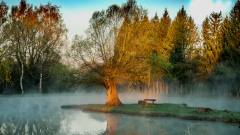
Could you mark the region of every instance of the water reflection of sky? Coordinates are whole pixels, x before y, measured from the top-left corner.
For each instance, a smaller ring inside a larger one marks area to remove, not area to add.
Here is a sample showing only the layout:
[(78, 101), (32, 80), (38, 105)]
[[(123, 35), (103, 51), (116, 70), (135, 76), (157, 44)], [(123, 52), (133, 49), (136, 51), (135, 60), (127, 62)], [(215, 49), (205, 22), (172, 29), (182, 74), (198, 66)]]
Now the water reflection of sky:
[[(86, 133), (95, 134), (98, 132), (105, 131), (106, 129), (107, 123), (106, 118), (102, 115), (92, 113), (93, 117), (94, 115), (96, 116), (95, 120), (92, 116), (91, 118), (91, 113), (84, 113), (81, 111), (69, 111), (65, 110), (64, 113), (66, 114), (66, 118), (62, 121), (61, 125), (63, 130), (68, 130), (69, 135), (70, 134), (81, 133)], [(96, 118), (99, 117), (100, 117), (100, 119)]]
[[(74, 134), (97, 134), (101, 133), (110, 134), (124, 134), (122, 135), (131, 134), (144, 135), (149, 134), (153, 135), (158, 134), (166, 134), (170, 135), (181, 134), (187, 135), (192, 134), (230, 135), (239, 134), (240, 128), (234, 127), (228, 124), (221, 122), (197, 121), (185, 120), (167, 117), (152, 117), (102, 113), (95, 113), (83, 112), (80, 110), (65, 110), (60, 108), (61, 105), (66, 104), (83, 104), (104, 103), (106, 98), (106, 93), (99, 93), (97, 94), (93, 93), (85, 94), (86, 94), (39, 96), (28, 96), (24, 97), (20, 96), (6, 97), (0, 96), (0, 135), (25, 134), (59, 134), (63, 135)], [(239, 107), (240, 99), (236, 98), (204, 97), (180, 96), (154, 95), (150, 93), (150, 98), (156, 98), (158, 103), (182, 103), (184, 102), (192, 106), (205, 106), (223, 109), (233, 109), (240, 111)], [(136, 103), (138, 99), (144, 99), (147, 93), (133, 93), (129, 92), (120, 94), (120, 97), (124, 103)]]
[[(105, 134), (110, 134), (108, 135), (115, 134), (126, 135), (130, 134), (139, 135), (157, 135), (155, 134), (162, 135), (202, 135), (206, 134), (213, 135), (238, 135), (240, 129), (232, 126), (228, 124), (220, 122), (201, 121), (191, 120), (186, 120), (168, 117), (159, 117), (139, 116), (129, 115), (101, 113), (85, 112), (73, 110), (69, 110), (64, 112), (70, 115), (63, 120), (62, 129), (67, 127), (65, 131), (68, 129), (68, 134), (99, 134), (99, 132)], [(66, 124), (68, 120), (70, 124)]]

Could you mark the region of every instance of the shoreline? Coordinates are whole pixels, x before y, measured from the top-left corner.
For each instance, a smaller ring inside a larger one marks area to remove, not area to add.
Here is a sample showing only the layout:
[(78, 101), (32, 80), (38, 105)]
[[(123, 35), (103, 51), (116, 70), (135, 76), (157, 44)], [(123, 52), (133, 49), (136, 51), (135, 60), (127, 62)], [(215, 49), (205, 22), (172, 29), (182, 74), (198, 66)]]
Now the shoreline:
[[(181, 104), (169, 104), (165, 103), (167, 104), (148, 104), (148, 106), (135, 104), (125, 104), (121, 106), (112, 107), (103, 105), (104, 104), (93, 104), (73, 105), (62, 105), (61, 108), (64, 109), (80, 109), (83, 111), (93, 112), (112, 113), (117, 113), (129, 115), (147, 116), (158, 117), (173, 117), (181, 119), (192, 120), (212, 121), (221, 122), (233, 123), (237, 123), (236, 118), (240, 118), (240, 112), (229, 112), (235, 115), (233, 116), (225, 112), (222, 110), (214, 110), (210, 112), (198, 113), (195, 111), (198, 107), (185, 107)], [(173, 111), (176, 110), (178, 111)]]

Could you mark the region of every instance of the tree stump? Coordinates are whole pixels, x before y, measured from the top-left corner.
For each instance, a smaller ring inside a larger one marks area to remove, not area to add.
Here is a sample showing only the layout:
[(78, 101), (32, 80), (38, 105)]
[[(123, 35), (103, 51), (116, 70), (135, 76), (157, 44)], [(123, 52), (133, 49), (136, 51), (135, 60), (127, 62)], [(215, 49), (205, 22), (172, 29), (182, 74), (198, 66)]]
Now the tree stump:
[(197, 113), (201, 113), (210, 112), (213, 110), (211, 108), (199, 107), (198, 108), (196, 111)]
[(142, 100), (138, 100), (138, 104), (142, 105), (147, 103), (145, 102), (147, 101)]

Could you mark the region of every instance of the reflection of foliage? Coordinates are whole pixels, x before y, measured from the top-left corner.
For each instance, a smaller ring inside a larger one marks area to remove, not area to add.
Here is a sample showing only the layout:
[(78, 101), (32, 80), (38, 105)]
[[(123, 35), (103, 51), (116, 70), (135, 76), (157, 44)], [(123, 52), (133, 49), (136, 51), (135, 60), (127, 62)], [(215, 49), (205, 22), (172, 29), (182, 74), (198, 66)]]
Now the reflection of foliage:
[(226, 123), (229, 123), (231, 125), (236, 126), (240, 128), (240, 118), (237, 118), (234, 114), (227, 110), (224, 110), (225, 114), (226, 113), (233, 118), (231, 121), (226, 121)]
[[(26, 108), (25, 106), (17, 105), (11, 105), (11, 107), (16, 108), (16, 110), (9, 112), (10, 109), (6, 108), (5, 109), (1, 111), (0, 122), (0, 135), (6, 135), (21, 134), (42, 135), (50, 135), (57, 134), (60, 132), (61, 128), (61, 121), (64, 117), (61, 113), (57, 111), (53, 111), (49, 112), (49, 107), (48, 106), (36, 105), (30, 107), (32, 108)], [(48, 110), (43, 109), (43, 107), (48, 109)]]
[(24, 119), (13, 117), (10, 116), (10, 117), (7, 116), (5, 120), (1, 125), (0, 135), (4, 135), (21, 134), (30, 134), (37, 135), (54, 134), (58, 133), (61, 127), (60, 122), (61, 118), (59, 118), (60, 116), (56, 114), (56, 115), (49, 117), (42, 118), (37, 116), (35, 120), (28, 119), (28, 118)]

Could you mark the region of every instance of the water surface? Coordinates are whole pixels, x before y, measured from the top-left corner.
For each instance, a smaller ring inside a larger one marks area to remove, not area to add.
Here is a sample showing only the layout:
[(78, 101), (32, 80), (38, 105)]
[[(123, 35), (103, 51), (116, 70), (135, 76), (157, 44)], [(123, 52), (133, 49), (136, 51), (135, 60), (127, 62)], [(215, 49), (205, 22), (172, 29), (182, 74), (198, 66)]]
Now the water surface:
[[(120, 134), (124, 135), (128, 134), (133, 135), (154, 135), (158, 134), (167, 135), (173, 135), (177, 134), (188, 135), (196, 134), (197, 135), (207, 134), (214, 135), (237, 135), (240, 133), (240, 129), (229, 124), (218, 122), (201, 121), (177, 119), (178, 118), (162, 117), (138, 116), (117, 114), (85, 112), (78, 110), (65, 110), (60, 108), (61, 105), (68, 104), (104, 104), (106, 99), (105, 93), (78, 93), (80, 94), (37, 95), (15, 96), (0, 96), (0, 135), (25, 134), (50, 135), (59, 134), (73, 135), (82, 134)], [(151, 98), (156, 98), (158, 103), (185, 103), (191, 106), (197, 106), (210, 107), (216, 109), (226, 109), (234, 111), (240, 111), (240, 100), (237, 98), (213, 97), (207, 97), (179, 96), (160, 95), (156, 96), (150, 95)], [(129, 92), (120, 94), (120, 97), (123, 103), (136, 103), (138, 99), (142, 99), (146, 98), (146, 94), (134, 93)]]

